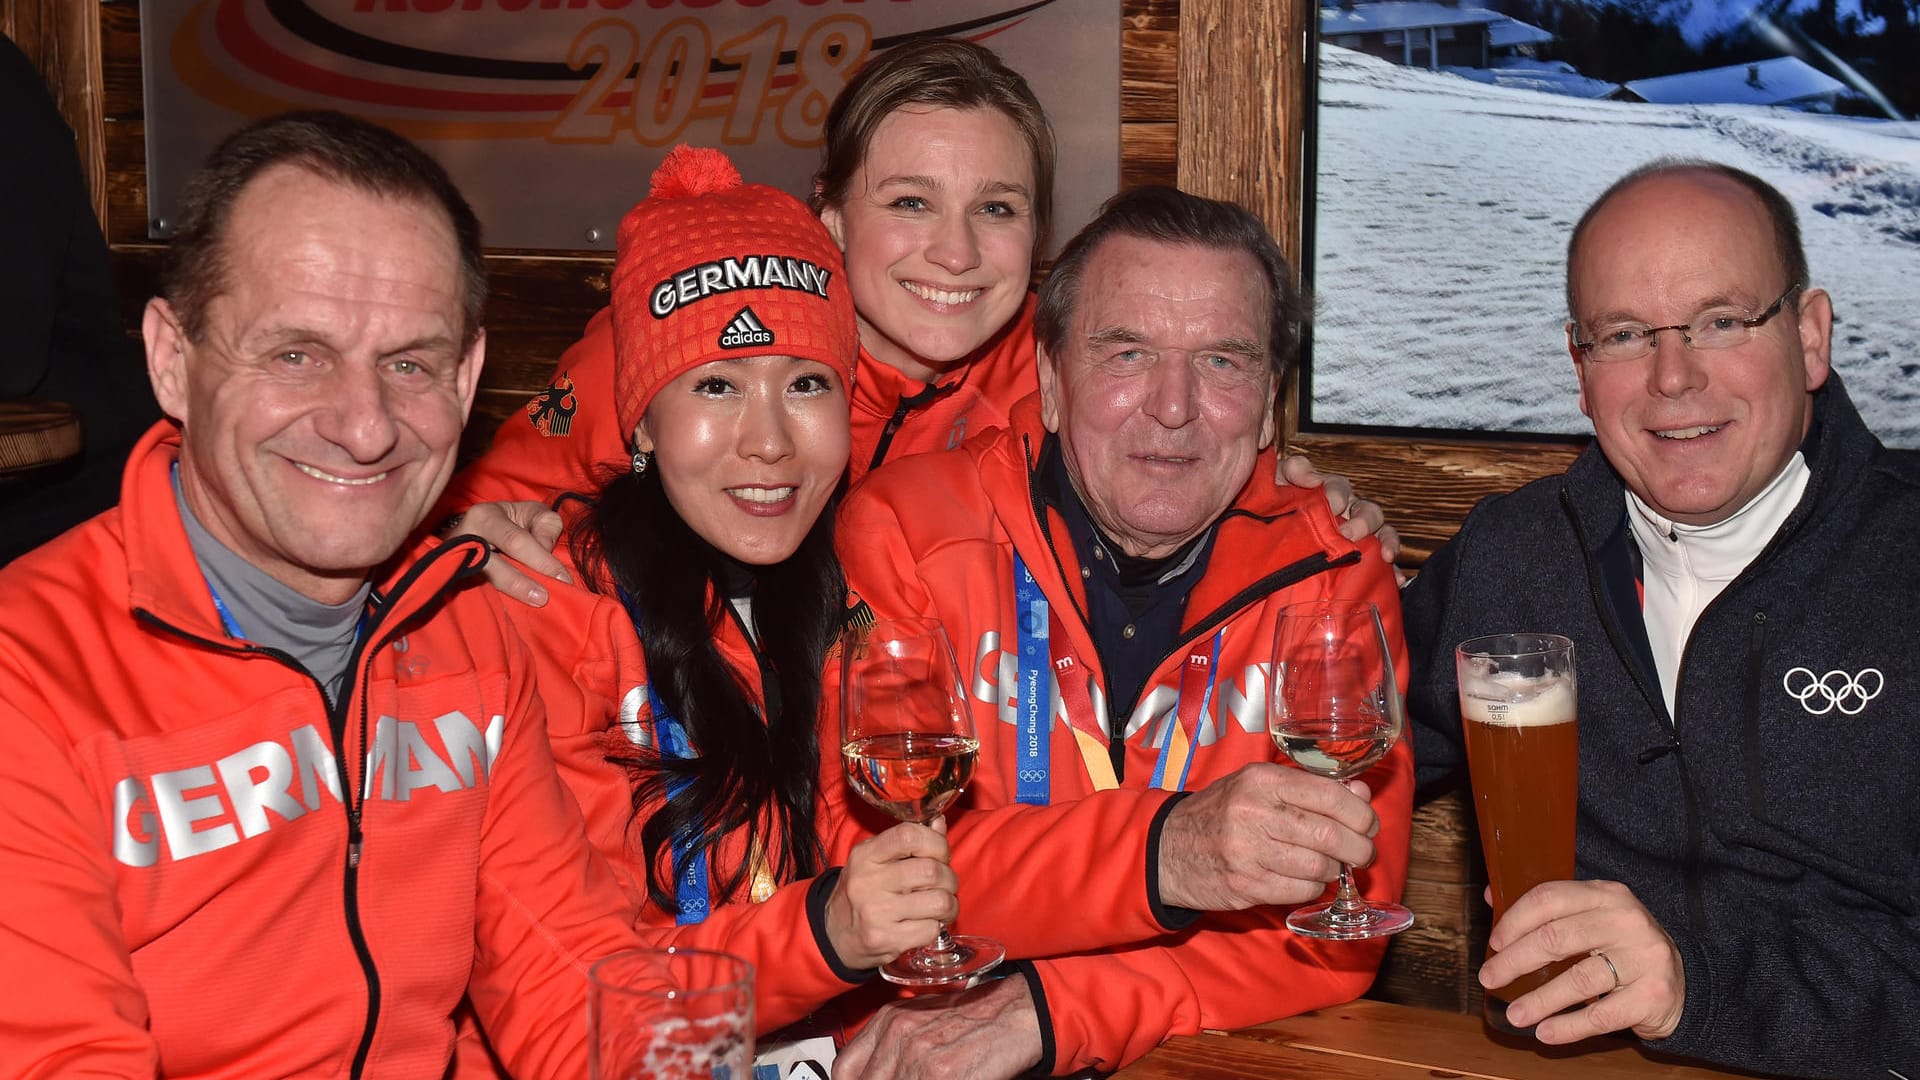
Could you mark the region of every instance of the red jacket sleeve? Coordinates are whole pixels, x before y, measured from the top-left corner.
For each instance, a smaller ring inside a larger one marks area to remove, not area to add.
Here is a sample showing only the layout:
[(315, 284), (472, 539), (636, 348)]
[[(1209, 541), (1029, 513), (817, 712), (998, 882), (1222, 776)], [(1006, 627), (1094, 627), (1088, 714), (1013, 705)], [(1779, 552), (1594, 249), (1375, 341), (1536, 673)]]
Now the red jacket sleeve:
[(629, 461), (628, 438), (620, 430), (614, 403), (614, 361), (611, 308), (604, 308), (590, 320), (582, 337), (561, 356), (551, 385), (510, 414), (497, 431), (488, 451), (456, 475), (439, 502), (439, 518), (482, 502), (523, 500), (549, 502), (561, 491), (595, 491), (609, 471)]
[[(1283, 923), (1288, 909), (1268, 907), (1233, 913), (1212, 913), (1168, 944), (1036, 961), (1033, 966), (1044, 996), (1043, 1031), (1052, 1031), (1052, 1072), (1061, 1075), (1088, 1068), (1112, 1070), (1135, 1060), (1169, 1037), (1213, 1029), (1234, 1029), (1352, 1000), (1371, 986), (1386, 941), (1318, 942), (1293, 933)], [(1357, 885), (1370, 900), (1399, 900), (1407, 872), (1413, 782), (1411, 747), (1403, 742), (1366, 776), (1381, 823), (1374, 865), (1356, 872)]]
[(7, 750), (0, 757), (0, 924), (0, 1075), (15, 1077), (113, 1076), (153, 1078), (158, 1067), (158, 1049), (147, 1029), (147, 1000), (134, 975), (130, 954), (120, 926), (111, 832), (61, 739), (41, 725), (32, 713), (38, 696), (11, 671), (0, 671), (0, 729), (6, 732)]
[(755, 1027), (761, 1036), (801, 1020), (858, 983), (840, 977), (824, 955), (825, 937), (810, 933), (809, 899), (818, 877), (785, 884), (763, 903), (740, 901), (716, 905), (705, 920), (697, 924), (654, 926), (641, 931), (651, 945), (677, 945), (725, 952), (749, 961), (755, 969)]

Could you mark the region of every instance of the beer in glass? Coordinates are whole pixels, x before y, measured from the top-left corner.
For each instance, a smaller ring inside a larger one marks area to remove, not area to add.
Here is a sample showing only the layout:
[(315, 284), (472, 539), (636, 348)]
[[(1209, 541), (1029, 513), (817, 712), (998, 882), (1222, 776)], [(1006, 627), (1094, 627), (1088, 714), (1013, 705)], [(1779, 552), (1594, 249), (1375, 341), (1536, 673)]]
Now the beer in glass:
[[(1456, 671), (1474, 803), (1491, 889), (1494, 922), (1499, 922), (1514, 901), (1541, 882), (1572, 879), (1575, 867), (1575, 826), (1578, 788), (1577, 693), (1573, 643), (1565, 637), (1548, 634), (1513, 634), (1474, 638), (1456, 648)], [(1574, 962), (1570, 959), (1515, 979), (1508, 986), (1486, 992), (1484, 1012), (1489, 1023), (1502, 1030), (1517, 1031), (1506, 1019), (1506, 1004), (1546, 983)]]

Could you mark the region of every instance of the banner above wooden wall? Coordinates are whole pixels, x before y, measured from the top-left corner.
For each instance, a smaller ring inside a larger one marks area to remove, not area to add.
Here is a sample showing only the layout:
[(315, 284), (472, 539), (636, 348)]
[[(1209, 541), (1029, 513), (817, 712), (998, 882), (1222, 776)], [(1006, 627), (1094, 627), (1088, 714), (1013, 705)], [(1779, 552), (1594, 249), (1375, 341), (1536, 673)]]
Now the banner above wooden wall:
[(1060, 151), (1056, 236), (1071, 235), (1119, 185), (1121, 7), (1112, 0), (836, 0), (448, 0), (212, 0), (196, 5), (144, 0), (140, 15), (146, 92), (149, 232), (166, 237), (181, 186), (216, 140), (248, 119), (294, 108), (333, 108), (367, 117), (420, 141), (445, 163), (481, 215), (491, 247), (611, 250), (620, 216), (644, 193), (645, 179), (672, 144), (687, 142), (727, 149), (748, 179), (806, 195), (819, 160), (820, 130), (829, 103), (866, 56), (917, 37), (951, 34), (986, 43), (1028, 78), (1056, 125)]

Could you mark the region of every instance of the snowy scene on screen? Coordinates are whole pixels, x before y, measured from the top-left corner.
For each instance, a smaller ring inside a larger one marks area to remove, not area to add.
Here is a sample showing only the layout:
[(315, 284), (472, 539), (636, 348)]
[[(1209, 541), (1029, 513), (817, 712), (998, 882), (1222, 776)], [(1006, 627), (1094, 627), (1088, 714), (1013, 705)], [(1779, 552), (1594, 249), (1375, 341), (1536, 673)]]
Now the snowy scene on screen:
[(1613, 180), (1639, 164), (1664, 156), (1704, 157), (1750, 171), (1785, 192), (1798, 208), (1814, 284), (1832, 292), (1836, 316), (1832, 359), (1868, 422), (1888, 445), (1920, 447), (1920, 125), (1920, 18), (1920, 0), (1788, 0), (1767, 4), (1629, 0), (1582, 3), (1542, 1), (1348, 2), (1321, 6), (1315, 179), (1308, 268), (1317, 303), (1309, 358), (1307, 425), (1587, 434), (1565, 341), (1565, 243), (1580, 214)]

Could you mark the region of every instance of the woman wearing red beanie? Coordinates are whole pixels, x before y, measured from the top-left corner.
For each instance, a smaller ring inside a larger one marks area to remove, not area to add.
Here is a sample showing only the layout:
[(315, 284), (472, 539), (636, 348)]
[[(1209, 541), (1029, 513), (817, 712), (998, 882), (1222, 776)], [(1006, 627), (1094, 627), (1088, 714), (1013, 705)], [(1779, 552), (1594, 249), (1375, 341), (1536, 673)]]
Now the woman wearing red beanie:
[[(756, 965), (756, 1023), (763, 1033), (787, 1025), (858, 983), (899, 952), (930, 941), (958, 909), (942, 831), (903, 824), (852, 850), (844, 867), (826, 867), (816, 797), (819, 756), (816, 736), (822, 666), (845, 609), (845, 585), (833, 549), (833, 500), (846, 468), (856, 320), (839, 251), (820, 222), (792, 195), (746, 183), (718, 150), (676, 147), (653, 176), (650, 194), (623, 218), (614, 274), (612, 395), (618, 425), (630, 435), (623, 467), (588, 495), (561, 502), (568, 526), (559, 550), (577, 584), (557, 587), (544, 609), (509, 604), (539, 663), (539, 686), (558, 769), (582, 809), (588, 832), (661, 942), (727, 950)], [(483, 1071), (470, 1038), (462, 1043), (462, 1070)]]

